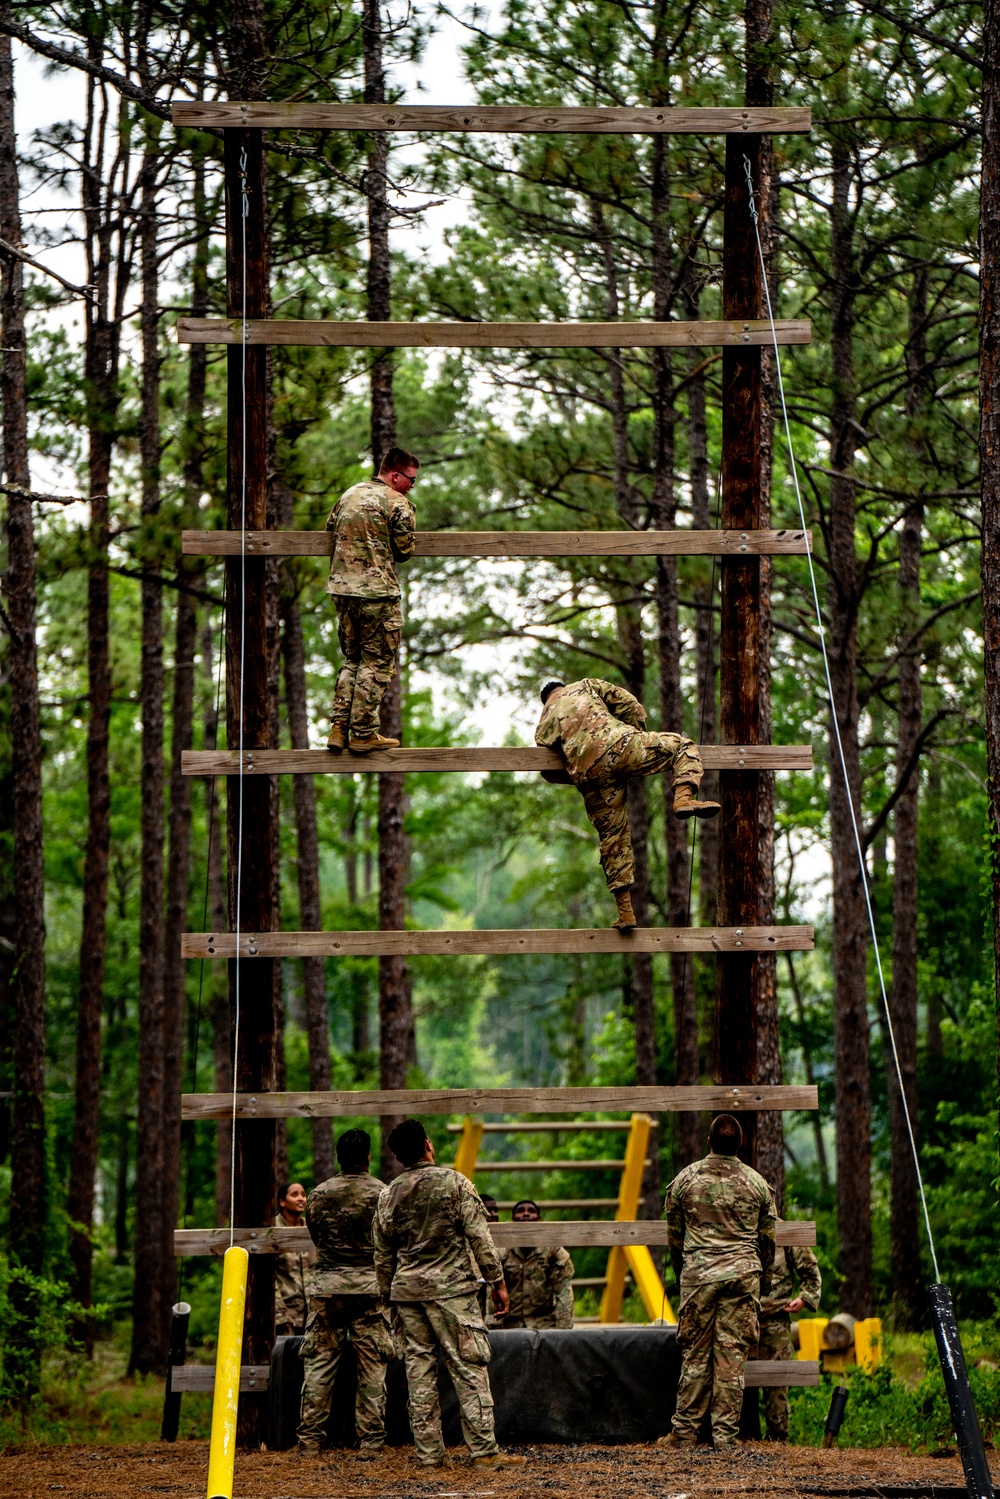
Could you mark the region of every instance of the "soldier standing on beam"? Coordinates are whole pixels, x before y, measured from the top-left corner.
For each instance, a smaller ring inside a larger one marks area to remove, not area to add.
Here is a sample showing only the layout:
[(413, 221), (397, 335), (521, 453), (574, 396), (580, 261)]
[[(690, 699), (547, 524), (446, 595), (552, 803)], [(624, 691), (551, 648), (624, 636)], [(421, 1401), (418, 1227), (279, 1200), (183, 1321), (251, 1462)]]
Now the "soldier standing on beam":
[(669, 771), (672, 777), (674, 814), (679, 818), (716, 816), (720, 809), (719, 803), (695, 799), (704, 771), (696, 745), (681, 734), (645, 732), (646, 710), (630, 692), (604, 680), (587, 678), (573, 683), (549, 682), (540, 690), (543, 709), (535, 734), (536, 744), (559, 751), (567, 771), (541, 772), (547, 780), (571, 782), (582, 794), (587, 814), (600, 836), (600, 861), (619, 912), (613, 926), (625, 932), (637, 926), (630, 895), (635, 872), (627, 809), (627, 777)]
[(765, 1179), (736, 1157), (744, 1133), (735, 1117), (723, 1114), (713, 1119), (709, 1132), (710, 1155), (682, 1170), (667, 1189), (665, 1204), (668, 1248), (680, 1291), (677, 1340), (683, 1357), (671, 1434), (658, 1440), (663, 1446), (694, 1447), (704, 1417), (710, 1412), (714, 1447), (729, 1446), (737, 1440), (743, 1399), (745, 1364), (758, 1338), (760, 1297), (769, 1293), (775, 1250), (775, 1214), (771, 1189)]
[(442, 1468), (445, 1458), (437, 1377), (439, 1353), (452, 1379), (459, 1404), (463, 1435), (476, 1467), (493, 1468), (524, 1463), (524, 1458), (499, 1453), (495, 1435), (493, 1400), (487, 1370), (491, 1349), (476, 1293), (473, 1264), (492, 1287), (494, 1310), (505, 1315), (509, 1305), (502, 1270), (479, 1195), (470, 1180), (451, 1168), (435, 1166), (433, 1145), (419, 1120), (406, 1119), (391, 1131), (387, 1145), (405, 1169), (382, 1191), (372, 1228), (380, 1296), (391, 1305), (396, 1329), (404, 1348), (410, 1421), (419, 1463), (428, 1468)]
[(403, 620), (400, 603), (401, 591), (394, 563), (411, 558), (414, 548), (415, 510), (408, 497), (416, 481), (419, 459), (395, 446), (383, 457), (377, 478), (354, 485), (343, 494), (329, 515), (326, 529), (335, 533), (327, 592), (334, 596), (338, 619), (338, 638), (345, 661), (337, 680), (327, 749), (337, 754), (345, 748), (356, 754), (397, 747), (399, 740), (378, 733), (380, 703), (396, 671)]

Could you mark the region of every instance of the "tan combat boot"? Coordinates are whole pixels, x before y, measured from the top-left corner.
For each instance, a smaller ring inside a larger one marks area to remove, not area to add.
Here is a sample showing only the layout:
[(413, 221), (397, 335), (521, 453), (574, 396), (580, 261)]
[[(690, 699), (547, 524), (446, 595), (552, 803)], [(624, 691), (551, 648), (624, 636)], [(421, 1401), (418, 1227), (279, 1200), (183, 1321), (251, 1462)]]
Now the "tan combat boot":
[(616, 901), (618, 910), (618, 917), (613, 924), (613, 927), (623, 932), (634, 930), (638, 924), (632, 907), (629, 887), (621, 887), (612, 891)]
[(343, 751), (347, 744), (348, 732), (344, 725), (332, 725), (327, 744), (328, 752), (339, 753)]
[(693, 1448), (696, 1444), (694, 1439), (680, 1438), (672, 1432), (657, 1439), (656, 1446), (663, 1448)]
[(400, 742), (397, 738), (384, 737), (379, 734), (375, 734), (368, 738), (360, 739), (353, 737), (349, 740), (348, 749), (350, 753), (361, 755), (370, 753), (377, 750), (386, 750), (398, 747)]
[(687, 819), (693, 816), (705, 819), (716, 817), (721, 809), (720, 804), (713, 801), (699, 801), (696, 794), (698, 789), (694, 782), (684, 782), (677, 783), (674, 789), (673, 812), (678, 819)]
[(524, 1456), (498, 1452), (487, 1456), (478, 1456), (473, 1459), (473, 1468), (497, 1469), (524, 1465), (527, 1460)]

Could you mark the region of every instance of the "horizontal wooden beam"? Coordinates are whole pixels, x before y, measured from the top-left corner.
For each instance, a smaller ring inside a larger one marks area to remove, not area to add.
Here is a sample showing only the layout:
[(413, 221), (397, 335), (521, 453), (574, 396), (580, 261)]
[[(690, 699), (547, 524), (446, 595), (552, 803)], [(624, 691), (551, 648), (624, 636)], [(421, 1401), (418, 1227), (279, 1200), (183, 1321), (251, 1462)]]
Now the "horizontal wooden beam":
[(622, 1170), (625, 1164), (623, 1159), (580, 1159), (570, 1158), (562, 1160), (537, 1160), (522, 1159), (500, 1160), (477, 1160), (474, 1169), (475, 1174), (514, 1171), (546, 1172), (560, 1170), (584, 1171), (595, 1170), (605, 1171)]
[[(342, 774), (395, 772), (434, 773), (543, 772), (563, 769), (563, 761), (556, 752), (544, 748), (464, 747), (417, 748), (407, 747), (360, 756), (348, 753), (332, 754), (326, 750), (244, 750), (242, 768), (245, 775), (298, 774)], [(703, 745), (699, 749), (705, 769), (810, 771), (814, 765), (811, 745)], [(183, 751), (182, 772), (190, 776), (237, 775), (240, 771), (239, 751)]]
[[(656, 1220), (626, 1221), (550, 1221), (540, 1223), (496, 1223), (489, 1225), (493, 1240), (500, 1247), (611, 1247), (617, 1245), (667, 1245), (667, 1224)], [(303, 1253), (313, 1246), (307, 1227), (235, 1229), (233, 1241), (255, 1254)], [(230, 1244), (230, 1229), (177, 1229), (174, 1234), (174, 1257), (223, 1255)], [(815, 1223), (806, 1221), (779, 1222), (776, 1226), (776, 1244), (780, 1247), (814, 1246), (816, 1242)]]
[[(749, 1360), (745, 1367), (745, 1386), (752, 1388), (757, 1387), (817, 1385), (819, 1381), (819, 1365), (806, 1361), (761, 1361)], [(173, 1391), (180, 1393), (213, 1393), (215, 1383), (215, 1364), (173, 1366), (171, 1372), (171, 1386)], [(268, 1365), (247, 1366), (241, 1368), (240, 1392), (261, 1391), (268, 1389), (270, 1370)], [(583, 1281), (573, 1281), (574, 1285), (604, 1285), (603, 1278)]]
[[(492, 1114), (535, 1114), (647, 1111), (651, 1113), (780, 1110), (810, 1111), (818, 1109), (818, 1091), (816, 1085), (723, 1085), (544, 1087), (449, 1089), (430, 1089), (237, 1093), (235, 1098), (236, 1118), (353, 1117), (413, 1114), (443, 1115)], [(182, 1095), (182, 1119), (187, 1120), (230, 1118), (234, 1105), (232, 1093), (191, 1093)]]
[(172, 104), (172, 123), (178, 127), (195, 129), (258, 128), (264, 129), (489, 133), (739, 134), (807, 133), (811, 126), (811, 109), (800, 107), (754, 108), (740, 107), (500, 106), (315, 103), (276, 101), (219, 103), (184, 100)]
[(811, 322), (801, 319), (759, 320), (585, 322), (581, 323), (352, 321), (317, 319), (230, 319), (179, 317), (176, 324), (177, 342), (190, 344), (389, 348), (528, 349), (703, 347), (803, 345), (811, 343)]
[[(812, 531), (794, 530), (671, 530), (556, 532), (501, 531), (491, 532), (452, 531), (415, 533), (415, 557), (476, 557), (483, 558), (593, 556), (622, 557), (700, 555), (803, 555), (811, 550)], [(334, 539), (330, 531), (273, 531), (246, 532), (245, 542), (247, 555), (290, 556), (330, 556)], [(239, 530), (187, 531), (182, 532), (182, 552), (187, 555), (226, 557), (242, 555), (243, 535)]]
[[(508, 1123), (500, 1122), (483, 1122), (482, 1127), (484, 1133), (508, 1134), (542, 1132), (590, 1132), (597, 1131), (628, 1132), (633, 1127), (630, 1120), (609, 1121), (602, 1120), (558, 1121), (547, 1121), (519, 1122)], [(465, 1127), (463, 1123), (450, 1123), (445, 1127), (448, 1133), (462, 1133)], [(656, 1129), (658, 1121), (650, 1120), (651, 1127)]]
[[(720, 928), (714, 927), (640, 928), (625, 934), (611, 927), (595, 929), (533, 929), (385, 931), (274, 931), (239, 934), (239, 955), (242, 959), (352, 956), (493, 955), (671, 952), (702, 953), (812, 951), (813, 927), (788, 925), (777, 927)], [(237, 956), (237, 938), (235, 933), (187, 933), (182, 936), (182, 956), (188, 959), (229, 959)]]

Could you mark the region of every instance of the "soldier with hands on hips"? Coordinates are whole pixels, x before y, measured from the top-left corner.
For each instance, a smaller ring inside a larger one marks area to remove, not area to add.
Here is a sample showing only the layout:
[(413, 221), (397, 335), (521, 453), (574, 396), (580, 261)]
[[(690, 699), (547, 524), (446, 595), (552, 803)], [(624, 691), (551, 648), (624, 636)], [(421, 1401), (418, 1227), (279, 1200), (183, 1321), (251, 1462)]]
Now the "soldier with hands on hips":
[(718, 1449), (737, 1440), (743, 1398), (745, 1363), (758, 1339), (760, 1297), (769, 1293), (775, 1250), (775, 1214), (771, 1190), (766, 1180), (736, 1157), (743, 1137), (740, 1124), (732, 1115), (718, 1115), (709, 1129), (709, 1156), (683, 1169), (668, 1187), (665, 1203), (668, 1249), (680, 1290), (677, 1338), (683, 1357), (671, 1434), (659, 1439), (662, 1445), (694, 1447), (705, 1414), (711, 1413), (713, 1444)]
[(636, 877), (627, 810), (627, 778), (669, 771), (673, 785), (673, 813), (679, 818), (717, 816), (719, 803), (697, 801), (697, 793), (704, 771), (696, 745), (682, 734), (645, 732), (646, 710), (629, 691), (601, 679), (587, 678), (573, 683), (549, 682), (540, 690), (543, 709), (535, 734), (535, 744), (556, 750), (562, 756), (566, 771), (541, 772), (546, 779), (571, 782), (582, 795), (586, 812), (600, 837), (600, 860), (609, 890), (615, 898), (619, 913), (613, 925), (621, 931), (631, 931), (637, 926), (629, 891)]
[(306, 1203), (306, 1222), (318, 1251), (316, 1268), (310, 1277), (309, 1321), (302, 1349), (304, 1372), (298, 1439), (298, 1451), (313, 1454), (320, 1450), (330, 1412), (334, 1383), (344, 1346), (349, 1340), (356, 1354), (358, 1373), (355, 1417), (362, 1457), (372, 1456), (384, 1447), (385, 1369), (394, 1352), (386, 1309), (379, 1297), (372, 1240), (372, 1223), (384, 1184), (370, 1174), (370, 1138), (364, 1130), (350, 1129), (336, 1142), (340, 1173), (316, 1187)]
[(429, 1468), (440, 1468), (445, 1460), (437, 1377), (439, 1352), (448, 1370), (458, 1399), (463, 1434), (475, 1466), (490, 1468), (523, 1463), (523, 1458), (500, 1454), (495, 1437), (493, 1401), (487, 1370), (491, 1348), (476, 1294), (475, 1265), (491, 1287), (495, 1312), (505, 1314), (509, 1305), (502, 1270), (479, 1195), (471, 1182), (455, 1170), (435, 1165), (433, 1145), (419, 1120), (406, 1119), (390, 1133), (387, 1144), (404, 1169), (382, 1192), (372, 1228), (380, 1296), (391, 1304), (395, 1330), (402, 1345), (407, 1377), (410, 1422), (419, 1464)]
[(334, 597), (338, 620), (338, 639), (345, 660), (337, 679), (327, 748), (336, 754), (346, 749), (355, 755), (398, 746), (399, 741), (379, 734), (379, 709), (385, 692), (396, 671), (403, 620), (400, 603), (401, 591), (395, 563), (412, 557), (414, 546), (415, 512), (409, 495), (416, 481), (419, 459), (395, 446), (383, 457), (377, 478), (354, 485), (342, 495), (328, 517), (327, 530), (335, 533), (327, 591)]

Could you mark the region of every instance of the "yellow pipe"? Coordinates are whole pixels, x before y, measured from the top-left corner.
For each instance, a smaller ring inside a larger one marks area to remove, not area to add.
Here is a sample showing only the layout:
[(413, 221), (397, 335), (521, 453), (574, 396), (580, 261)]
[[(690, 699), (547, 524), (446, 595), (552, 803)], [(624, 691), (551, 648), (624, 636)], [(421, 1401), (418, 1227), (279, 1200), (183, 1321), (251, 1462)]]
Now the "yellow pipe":
[(207, 1499), (232, 1499), (233, 1490), (237, 1418), (249, 1256), (246, 1249), (232, 1245), (225, 1253), (224, 1260), (208, 1472)]
[(464, 1121), (462, 1134), (459, 1143), (453, 1168), (471, 1181), (474, 1177), (478, 1155), (484, 1131), (482, 1118), (477, 1116), (467, 1116)]

